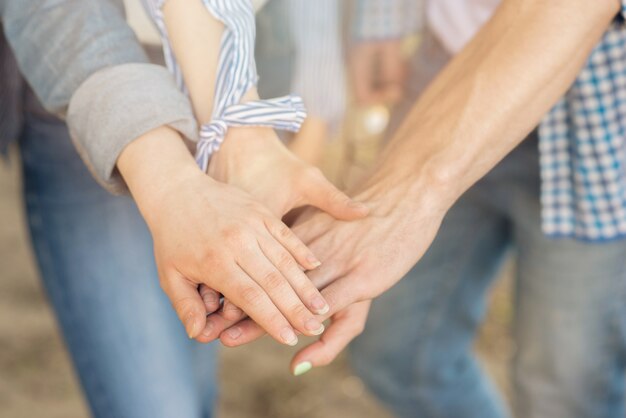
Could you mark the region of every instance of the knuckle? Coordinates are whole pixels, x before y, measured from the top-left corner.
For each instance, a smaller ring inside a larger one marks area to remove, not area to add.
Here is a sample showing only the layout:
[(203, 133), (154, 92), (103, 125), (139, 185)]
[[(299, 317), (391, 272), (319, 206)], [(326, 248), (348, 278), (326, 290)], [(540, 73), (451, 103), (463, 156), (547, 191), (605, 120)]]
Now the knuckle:
[(255, 287), (249, 286), (241, 288), (240, 295), (245, 304), (249, 306), (256, 306), (260, 304), (262, 298), (262, 294), (260, 290)]
[(228, 225), (230, 226), (223, 227), (221, 231), (220, 230), (221, 238), (225, 241), (231, 243), (239, 243), (243, 241), (244, 235), (243, 231), (239, 226), (235, 225)]
[(172, 305), (177, 312), (182, 315), (186, 315), (199, 313), (199, 310), (194, 302), (193, 298), (189, 297), (183, 297), (172, 301)]
[(202, 294), (202, 297), (204, 301), (207, 305), (211, 305), (211, 306), (220, 304), (219, 303), (219, 297), (216, 292), (212, 291), (207, 291)]
[(274, 291), (278, 289), (283, 285), (284, 281), (283, 277), (276, 271), (271, 271), (266, 273), (263, 277), (264, 288), (268, 291)]
[(281, 223), (276, 227), (276, 231), (278, 235), (278, 236), (284, 239), (288, 239), (292, 237), (292, 232), (288, 226), (282, 223)]
[(276, 312), (269, 315), (268, 314), (267, 321), (267, 325), (271, 326), (272, 327), (267, 330), (271, 329), (278, 330), (284, 326), (289, 324), (288, 323), (285, 318), (280, 312)]
[(229, 306), (231, 307), (224, 307), (223, 312), (223, 317), (228, 320), (236, 320), (240, 318), (242, 316), (243, 312), (237, 307), (233, 305)]
[(282, 252), (279, 256), (277, 262), (277, 267), (282, 271), (290, 271), (297, 267), (294, 259), (293, 258), (290, 254), (286, 252)]
[(310, 312), (308, 310), (303, 304), (299, 303), (293, 306), (289, 311), (291, 314), (293, 318), (305, 318), (311, 316)]

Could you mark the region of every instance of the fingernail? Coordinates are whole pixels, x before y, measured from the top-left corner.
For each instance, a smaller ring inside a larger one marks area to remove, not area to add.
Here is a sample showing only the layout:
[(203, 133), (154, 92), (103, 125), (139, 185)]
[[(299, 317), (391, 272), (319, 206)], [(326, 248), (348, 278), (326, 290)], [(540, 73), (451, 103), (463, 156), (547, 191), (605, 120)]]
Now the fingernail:
[(298, 343), (298, 339), (295, 333), (292, 328), (284, 328), (281, 332), (280, 336), (285, 343), (291, 346), (294, 346)]
[(198, 321), (194, 314), (192, 313), (187, 316), (186, 327), (186, 331), (188, 335), (189, 338), (192, 339), (197, 335)]
[(314, 312), (320, 315), (323, 315), (329, 312), (330, 308), (329, 306), (323, 298), (319, 296), (315, 296), (311, 302), (311, 307), (316, 311)]
[(238, 327), (232, 327), (226, 331), (226, 334), (232, 339), (238, 339), (241, 335), (242, 333), (240, 328)]
[(316, 335), (320, 335), (324, 330), (324, 325), (319, 322), (318, 320), (311, 318), (312, 319), (308, 319), (305, 323), (305, 327), (311, 334)]
[(314, 268), (315, 268), (319, 267), (322, 263), (315, 257), (311, 255), (310, 254), (307, 258), (307, 262)]
[(298, 376), (302, 375), (306, 373), (312, 369), (312, 365), (310, 361), (306, 361), (300, 363), (296, 365), (293, 372), (294, 376)]

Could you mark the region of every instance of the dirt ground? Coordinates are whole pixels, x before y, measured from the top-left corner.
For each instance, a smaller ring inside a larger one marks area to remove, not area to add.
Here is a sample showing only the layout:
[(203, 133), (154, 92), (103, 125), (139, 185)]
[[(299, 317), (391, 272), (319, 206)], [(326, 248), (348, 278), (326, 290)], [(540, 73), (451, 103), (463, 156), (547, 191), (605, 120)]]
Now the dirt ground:
[[(61, 418), (87, 417), (88, 413), (52, 314), (40, 287), (26, 235), (20, 200), (18, 168), (14, 161), (13, 165), (0, 164), (0, 418), (23, 418), (38, 417)], [(266, 339), (253, 345), (236, 349), (222, 349), (220, 361), (221, 396), (218, 416), (224, 418), (238, 418), (259, 417), (284, 418), (302, 417), (383, 418), (390, 415), (366, 391), (362, 383), (348, 368), (345, 358), (341, 358), (327, 368), (317, 369), (302, 377), (294, 378), (288, 372), (287, 367), (291, 352)], [(482, 329), (477, 348), (488, 369), (507, 393), (506, 367), (511, 351), (508, 330), (511, 315), (509, 284), (504, 279), (494, 290), (487, 322)]]

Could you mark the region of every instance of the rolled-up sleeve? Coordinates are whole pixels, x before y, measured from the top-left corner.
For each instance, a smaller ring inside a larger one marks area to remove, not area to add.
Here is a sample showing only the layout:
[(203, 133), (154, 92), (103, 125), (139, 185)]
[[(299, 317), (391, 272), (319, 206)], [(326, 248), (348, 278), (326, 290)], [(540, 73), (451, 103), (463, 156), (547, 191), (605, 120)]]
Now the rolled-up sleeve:
[(123, 191), (125, 187), (115, 169), (115, 164), (120, 153), (128, 143), (150, 130), (163, 125), (170, 125), (192, 140), (196, 137), (195, 121), (188, 100), (176, 87), (170, 75), (164, 68), (150, 64), (134, 33), (125, 20), (122, 0), (0, 0), (0, 10), (6, 37), (15, 55), (21, 71), (47, 110), (67, 119), (72, 137), (82, 157), (97, 179), (111, 191)]

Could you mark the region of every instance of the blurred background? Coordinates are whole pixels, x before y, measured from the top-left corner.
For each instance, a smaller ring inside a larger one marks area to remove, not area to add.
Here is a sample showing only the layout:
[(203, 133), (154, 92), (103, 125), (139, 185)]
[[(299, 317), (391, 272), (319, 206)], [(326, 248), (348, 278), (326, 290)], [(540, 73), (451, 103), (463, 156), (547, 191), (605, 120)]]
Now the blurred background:
[[(22, 208), (18, 160), (17, 155), (11, 155), (7, 164), (0, 164), (0, 290), (0, 416), (4, 418), (41, 417), (61, 418), (86, 417), (88, 412), (52, 314), (40, 285), (27, 237)], [(307, 418), (337, 416), (349, 418), (385, 417), (389, 415), (368, 393), (362, 382), (351, 373), (345, 358), (341, 357), (329, 367), (316, 369), (301, 377), (293, 377), (288, 370), (289, 360), (294, 351), (265, 339), (238, 349), (222, 349), (220, 356), (220, 380), (221, 392), (218, 416), (223, 418), (264, 417), (280, 418), (293, 417)], [(384, 130), (387, 125), (389, 108), (383, 105), (367, 106), (350, 105), (341, 129), (334, 131), (333, 140), (324, 144), (316, 161), (333, 181), (342, 186), (348, 185), (372, 163), (381, 146)], [(511, 315), (511, 288), (508, 278), (511, 267), (509, 262), (503, 269), (502, 276), (492, 293), (488, 317), (481, 330), (476, 348), (486, 367), (507, 394), (507, 366), (512, 350), (509, 334)], [(158, 38), (143, 14), (138, 1), (128, 0), (129, 18), (142, 40), (154, 43)]]

